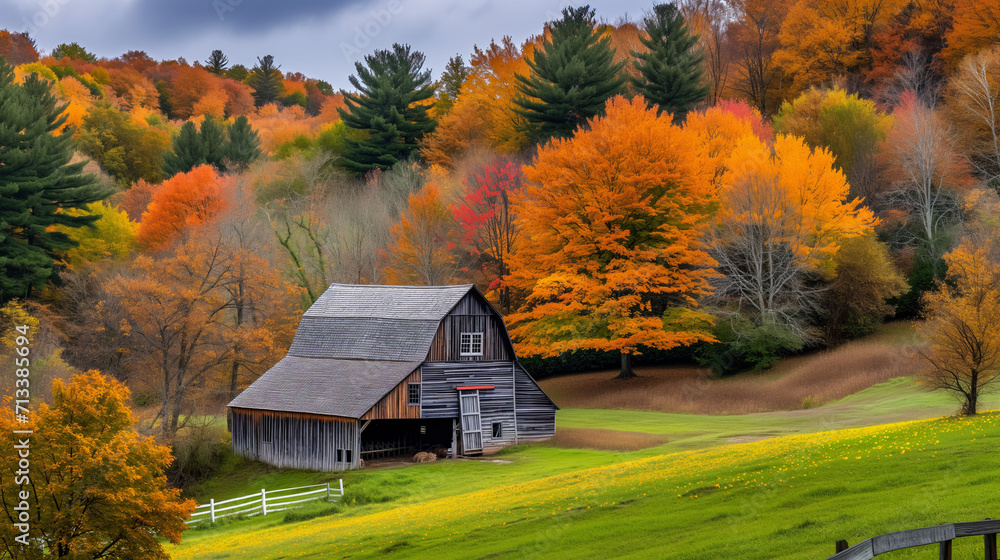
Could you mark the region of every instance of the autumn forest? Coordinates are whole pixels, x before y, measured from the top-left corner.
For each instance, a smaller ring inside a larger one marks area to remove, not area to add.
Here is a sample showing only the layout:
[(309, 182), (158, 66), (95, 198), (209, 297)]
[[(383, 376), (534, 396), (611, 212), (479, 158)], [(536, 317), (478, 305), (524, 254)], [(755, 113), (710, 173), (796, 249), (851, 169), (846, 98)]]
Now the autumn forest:
[[(25, 32), (0, 30), (0, 341), (0, 354), (13, 355), (19, 325), (31, 326), (32, 397), (45, 404), (36, 421), (60, 422), (59, 405), (74, 400), (112, 403), (125, 439), (148, 435), (133, 451), (161, 469), (172, 462), (170, 483), (180, 487), (200, 477), (198, 419), (223, 413), (225, 405), (286, 353), (302, 313), (332, 283), (417, 285), (475, 284), (505, 317), (516, 350), (535, 377), (612, 367), (628, 380), (636, 363), (695, 363), (721, 377), (768, 368), (779, 359), (865, 337), (889, 319), (920, 319), (927, 384), (960, 394), (963, 414), (976, 415), (978, 395), (996, 374), (1000, 348), (1000, 4), (970, 0), (677, 0), (630, 19), (584, 7), (567, 8), (524, 43), (488, 36), (440, 69), (429, 69), (419, 45), (398, 44), (363, 55), (343, 89), (294, 71), (295, 62), (264, 54), (252, 61), (230, 61), (222, 48), (200, 60), (154, 60), (140, 49), (101, 59), (74, 42), (43, 52)], [(171, 541), (181, 538), (176, 512), (187, 511), (174, 490), (160, 489), (163, 508), (148, 524)], [(9, 395), (19, 386), (13, 360), (0, 361), (0, 387)], [(70, 537), (53, 528), (51, 550)], [(159, 548), (139, 539), (135, 550)]]

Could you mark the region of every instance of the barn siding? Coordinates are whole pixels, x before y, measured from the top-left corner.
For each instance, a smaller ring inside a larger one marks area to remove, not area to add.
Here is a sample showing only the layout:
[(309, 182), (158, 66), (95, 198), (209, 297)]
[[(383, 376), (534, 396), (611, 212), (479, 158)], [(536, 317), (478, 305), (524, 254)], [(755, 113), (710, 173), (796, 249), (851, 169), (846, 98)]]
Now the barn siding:
[(534, 440), (552, 437), (555, 433), (555, 422), (556, 408), (548, 397), (521, 366), (516, 364), (516, 387), (518, 432), (521, 440)]
[[(502, 320), (495, 312), (470, 291), (440, 323), (430, 347), (426, 362), (487, 362), (513, 359), (513, 355)], [(460, 334), (464, 332), (483, 332), (483, 356), (460, 356)]]
[(408, 384), (421, 382), (420, 369), (417, 369), (405, 379), (361, 417), (360, 420), (385, 419), (420, 419), (420, 406), (408, 404)]
[[(421, 412), (422, 418), (459, 418), (458, 393), (454, 387), (466, 385), (494, 385), (493, 389), (479, 389), (484, 451), (492, 451), (515, 443), (512, 374), (516, 372), (518, 441), (548, 438), (554, 434), (555, 408), (523, 369), (509, 362), (448, 363), (425, 363), (421, 369), (422, 399)], [(495, 421), (502, 423), (502, 438), (492, 438), (492, 425)]]
[[(280, 467), (332, 471), (359, 467), (359, 435), (357, 421), (353, 419), (319, 415), (232, 408), (232, 433), (233, 449), (236, 454)], [(339, 462), (337, 455), (338, 448), (345, 451)], [(265, 443), (265, 435), (270, 435), (270, 443)], [(346, 451), (350, 451), (350, 461), (346, 460)]]

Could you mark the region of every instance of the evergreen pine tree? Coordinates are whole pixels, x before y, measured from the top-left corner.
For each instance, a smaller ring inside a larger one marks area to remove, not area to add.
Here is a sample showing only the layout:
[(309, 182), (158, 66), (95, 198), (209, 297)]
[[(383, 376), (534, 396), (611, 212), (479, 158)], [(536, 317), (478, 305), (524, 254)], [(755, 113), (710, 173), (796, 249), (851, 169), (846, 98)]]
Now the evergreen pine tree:
[(247, 79), (247, 83), (252, 89), (252, 96), (257, 107), (276, 101), (284, 94), (284, 87), (281, 74), (279, 70), (280, 66), (274, 66), (274, 60), (272, 55), (267, 55), (262, 58), (258, 57), (258, 65), (253, 68)]
[(588, 119), (602, 113), (607, 100), (622, 91), (624, 81), (620, 74), (624, 62), (615, 63), (609, 37), (601, 37), (595, 28), (594, 11), (587, 6), (563, 8), (561, 19), (549, 23), (550, 37), (528, 62), (531, 72), (529, 76), (517, 75), (519, 92), (522, 96), (515, 100), (520, 108), (516, 111), (527, 119), (534, 139), (540, 142), (552, 137), (569, 137), (577, 127)]
[(226, 155), (225, 136), (223, 129), (211, 118), (206, 117), (200, 128), (200, 139), (205, 151), (205, 163), (213, 166), (221, 171), (225, 171), (225, 163), (224, 159)]
[(251, 163), (261, 156), (262, 152), (260, 146), (259, 135), (251, 126), (245, 115), (240, 115), (228, 129), (228, 141), (226, 145), (226, 156), (229, 166), (244, 169)]
[(15, 297), (30, 297), (32, 288), (41, 288), (48, 279), (59, 279), (55, 259), (61, 252), (76, 245), (69, 237), (52, 226), (82, 227), (92, 224), (99, 216), (73, 216), (64, 209), (86, 209), (88, 204), (101, 200), (109, 194), (98, 187), (93, 177), (82, 173), (84, 162), (69, 164), (73, 154), (71, 130), (54, 133), (67, 120), (51, 91), (49, 83), (39, 79), (36, 74), (29, 74), (21, 85), (15, 84), (12, 67), (0, 56), (0, 301), (4, 302)]
[(629, 77), (634, 90), (644, 96), (650, 105), (658, 105), (660, 110), (672, 113), (677, 121), (682, 121), (689, 110), (707, 96), (710, 89), (707, 84), (702, 84), (702, 69), (703, 53), (697, 47), (698, 35), (689, 33), (682, 14), (673, 4), (659, 4), (654, 6), (652, 14), (643, 19), (646, 36), (640, 36), (640, 41), (648, 50), (644, 52), (632, 52), (639, 75)]
[(464, 62), (461, 55), (457, 54), (449, 60), (441, 77), (441, 87), (444, 93), (453, 100), (458, 97), (464, 83), (468, 77), (470, 69)]
[(207, 149), (202, 138), (193, 122), (189, 121), (182, 126), (180, 131), (173, 141), (173, 150), (164, 155), (163, 164), (164, 177), (169, 178), (178, 173), (186, 172), (198, 165), (206, 163), (208, 154)]
[(391, 50), (379, 50), (365, 57), (365, 65), (356, 62), (357, 76), (351, 75), (349, 80), (359, 93), (343, 92), (347, 109), (338, 109), (342, 121), (350, 128), (367, 131), (367, 136), (360, 140), (348, 139), (341, 162), (345, 169), (358, 175), (364, 175), (375, 169), (388, 169), (415, 151), (421, 138), (434, 129), (436, 122), (427, 112), (428, 106), (420, 102), (433, 96), (434, 88), (430, 84), (430, 71), (422, 69), (425, 59), (422, 53), (410, 50), (410, 46), (394, 44)]
[(441, 115), (446, 113), (450, 110), (461, 91), (462, 87), (468, 76), (470, 69), (464, 62), (462, 56), (459, 54), (451, 58), (447, 64), (437, 86), (438, 92), (438, 98), (434, 108), (437, 115)]
[(226, 73), (228, 62), (228, 57), (220, 50), (217, 49), (212, 51), (211, 55), (205, 62), (205, 66), (208, 71), (220, 76)]

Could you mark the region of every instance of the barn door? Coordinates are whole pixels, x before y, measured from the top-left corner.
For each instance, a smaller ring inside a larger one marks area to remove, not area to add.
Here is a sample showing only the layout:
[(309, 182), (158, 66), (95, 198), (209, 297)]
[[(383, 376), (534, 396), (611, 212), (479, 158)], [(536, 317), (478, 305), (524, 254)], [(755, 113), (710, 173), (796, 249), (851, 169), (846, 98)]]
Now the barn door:
[(477, 452), (481, 452), (483, 447), (482, 442), (482, 432), (480, 412), (479, 394), (478, 390), (460, 391), (460, 407), (464, 453)]

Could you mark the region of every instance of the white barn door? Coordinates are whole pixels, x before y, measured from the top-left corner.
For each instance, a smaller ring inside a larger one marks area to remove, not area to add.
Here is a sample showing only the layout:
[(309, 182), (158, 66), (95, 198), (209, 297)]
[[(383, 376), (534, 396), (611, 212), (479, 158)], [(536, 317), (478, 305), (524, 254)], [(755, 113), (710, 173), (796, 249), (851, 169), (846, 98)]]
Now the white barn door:
[(479, 394), (478, 390), (460, 391), (460, 410), (464, 453), (477, 452), (481, 452), (483, 448), (482, 428), (481, 424)]

